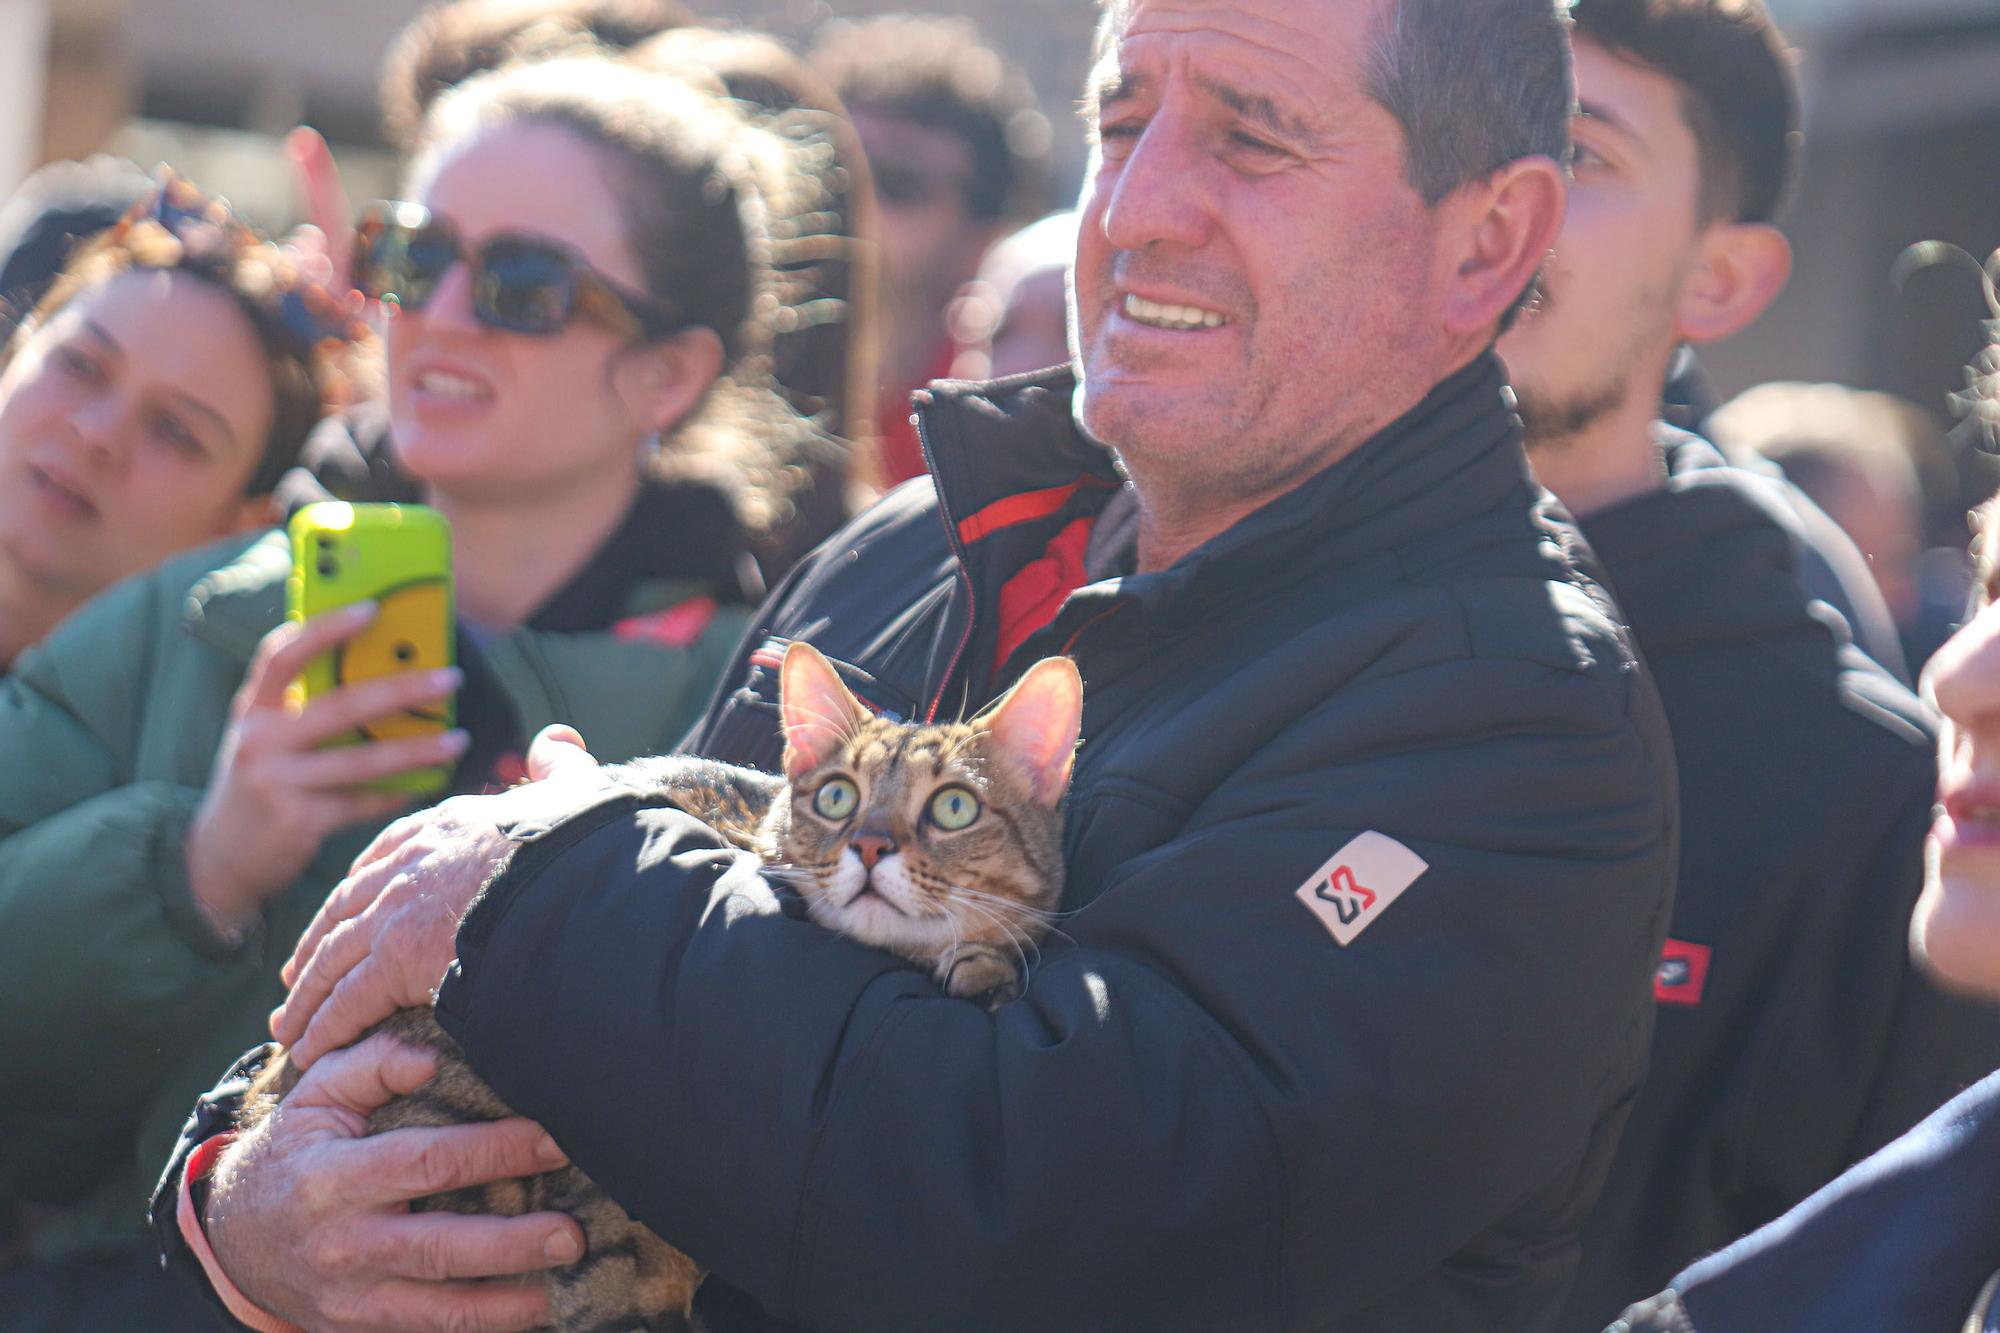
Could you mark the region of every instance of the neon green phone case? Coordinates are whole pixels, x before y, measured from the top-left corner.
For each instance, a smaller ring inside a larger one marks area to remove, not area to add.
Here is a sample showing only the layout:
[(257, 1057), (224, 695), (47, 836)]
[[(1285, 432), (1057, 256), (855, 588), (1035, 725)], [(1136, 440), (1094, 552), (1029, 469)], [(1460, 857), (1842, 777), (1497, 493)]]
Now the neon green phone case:
[[(377, 601), (379, 614), (365, 630), (331, 651), (313, 659), (291, 688), (294, 699), (302, 702), (350, 682), (412, 670), (429, 670), (453, 664), (454, 648), (449, 528), (441, 513), (419, 505), (322, 502), (304, 506), (289, 522), (293, 566), (287, 582), (287, 617), (295, 622), (364, 600)], [(448, 697), (440, 702), (377, 720), (338, 739), (337, 744), (438, 734), (455, 726), (455, 699)], [(415, 769), (370, 783), (375, 789), (425, 795), (442, 789), (451, 777), (448, 767)]]

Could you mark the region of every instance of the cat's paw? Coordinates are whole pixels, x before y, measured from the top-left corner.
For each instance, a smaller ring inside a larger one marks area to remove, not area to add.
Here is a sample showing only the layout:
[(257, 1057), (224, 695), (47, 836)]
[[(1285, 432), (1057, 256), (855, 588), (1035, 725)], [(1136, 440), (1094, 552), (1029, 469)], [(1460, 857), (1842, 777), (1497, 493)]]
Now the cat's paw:
[(949, 964), (943, 983), (947, 993), (957, 998), (979, 1000), (991, 1008), (1018, 998), (1021, 993), (1020, 975), (1016, 958), (997, 950), (974, 949), (961, 952)]

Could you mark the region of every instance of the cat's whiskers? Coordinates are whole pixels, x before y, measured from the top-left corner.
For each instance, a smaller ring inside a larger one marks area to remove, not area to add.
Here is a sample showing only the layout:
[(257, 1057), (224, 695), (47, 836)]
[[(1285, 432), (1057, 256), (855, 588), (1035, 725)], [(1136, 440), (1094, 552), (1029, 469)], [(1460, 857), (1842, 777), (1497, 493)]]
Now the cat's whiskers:
[(1031, 933), (1057, 935), (1073, 944), (1076, 940), (1054, 924), (1055, 921), (1075, 914), (1074, 910), (1062, 912), (1039, 908), (1005, 896), (963, 885), (953, 885), (950, 890), (955, 894), (967, 895), (1002, 911), (1015, 913), (1033, 923), (1037, 930)]
[(1032, 983), (1033, 971), (1028, 954), (1032, 949), (1036, 958), (1040, 958), (1040, 949), (1032, 938), (998, 914), (970, 899), (956, 898), (961, 906), (984, 918), (1000, 930), (1015, 954), (1019, 965), (1018, 974), (1024, 995)]

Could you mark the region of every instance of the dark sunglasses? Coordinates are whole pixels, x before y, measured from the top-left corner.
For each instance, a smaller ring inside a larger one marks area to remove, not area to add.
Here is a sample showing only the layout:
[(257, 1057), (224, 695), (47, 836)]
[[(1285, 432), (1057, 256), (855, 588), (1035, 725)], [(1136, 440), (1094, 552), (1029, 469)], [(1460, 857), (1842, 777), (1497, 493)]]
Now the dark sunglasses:
[(356, 223), (353, 284), (370, 298), (414, 310), (426, 304), (448, 270), (461, 259), (470, 266), (472, 311), (481, 324), (505, 331), (534, 335), (558, 334), (574, 315), (584, 315), (626, 337), (660, 337), (684, 327), (686, 322), (660, 302), (620, 288), (568, 248), (548, 239), (517, 233), (495, 234), (475, 248), (467, 248), (452, 225), (415, 203), (387, 201), (368, 206)]

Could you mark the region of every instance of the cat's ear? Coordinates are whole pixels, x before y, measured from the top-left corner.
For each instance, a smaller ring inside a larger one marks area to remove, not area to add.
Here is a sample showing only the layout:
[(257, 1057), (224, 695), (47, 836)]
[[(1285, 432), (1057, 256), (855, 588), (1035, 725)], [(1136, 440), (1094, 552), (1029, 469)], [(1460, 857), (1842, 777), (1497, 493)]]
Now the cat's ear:
[(782, 731), (785, 739), (784, 772), (788, 780), (795, 780), (826, 762), (871, 714), (847, 689), (827, 659), (806, 643), (797, 640), (789, 645), (781, 663), (779, 689)]
[(1081, 726), (1082, 682), (1075, 664), (1066, 657), (1051, 657), (1036, 663), (980, 721), (1002, 753), (1010, 757), (1028, 780), (1035, 799), (1050, 807), (1060, 802), (1069, 782)]

